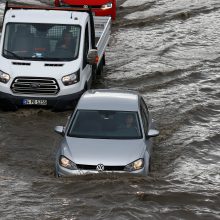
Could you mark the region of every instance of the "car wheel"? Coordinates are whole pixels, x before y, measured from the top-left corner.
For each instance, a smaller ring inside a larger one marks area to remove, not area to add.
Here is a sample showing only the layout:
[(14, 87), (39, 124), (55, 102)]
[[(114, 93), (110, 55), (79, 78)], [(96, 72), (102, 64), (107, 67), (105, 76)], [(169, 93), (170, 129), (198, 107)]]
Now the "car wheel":
[(92, 81), (94, 82), (96, 80), (97, 74), (97, 69), (96, 65), (93, 65), (92, 68)]
[(66, 106), (56, 105), (58, 106), (56, 106), (51, 110), (54, 112), (62, 112), (66, 110)]
[(55, 169), (54, 174), (55, 178), (60, 178), (61, 177)]
[(0, 107), (3, 111), (14, 111), (18, 110), (18, 107), (16, 105), (10, 104), (2, 104)]

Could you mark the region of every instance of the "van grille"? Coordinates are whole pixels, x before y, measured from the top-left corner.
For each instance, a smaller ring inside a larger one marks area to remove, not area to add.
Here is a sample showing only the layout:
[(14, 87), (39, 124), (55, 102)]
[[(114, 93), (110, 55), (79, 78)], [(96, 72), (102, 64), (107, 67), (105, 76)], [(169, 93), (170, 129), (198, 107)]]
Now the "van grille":
[(31, 94), (50, 95), (55, 95), (59, 92), (59, 88), (58, 84), (56, 80), (52, 78), (45, 78), (27, 77), (18, 77), (20, 78), (15, 78), (11, 86), (11, 89), (13, 93), (24, 94)]

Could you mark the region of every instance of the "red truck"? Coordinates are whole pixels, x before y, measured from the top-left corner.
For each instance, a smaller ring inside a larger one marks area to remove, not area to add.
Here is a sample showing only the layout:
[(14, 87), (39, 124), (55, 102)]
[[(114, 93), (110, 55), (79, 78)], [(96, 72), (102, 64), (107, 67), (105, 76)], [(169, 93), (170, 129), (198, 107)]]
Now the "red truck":
[(90, 6), (97, 17), (98, 16), (111, 16), (114, 21), (116, 17), (116, 0), (54, 0), (54, 3), (56, 7), (63, 6), (82, 7), (86, 7)]

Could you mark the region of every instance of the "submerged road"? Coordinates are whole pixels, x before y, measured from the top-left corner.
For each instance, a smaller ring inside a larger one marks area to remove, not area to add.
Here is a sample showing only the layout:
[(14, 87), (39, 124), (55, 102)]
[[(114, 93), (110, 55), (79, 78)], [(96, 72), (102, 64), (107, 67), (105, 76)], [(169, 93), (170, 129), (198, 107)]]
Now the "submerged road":
[[(54, 113), (49, 110), (37, 109), (20, 109), (15, 112), (6, 112), (0, 111), (0, 219), (6, 220), (17, 219), (61, 219), (65, 220), (76, 219), (106, 219), (132, 219), (177, 219), (220, 220), (220, 52), (220, 0), (214, 0), (126, 0), (118, 0), (118, 18), (113, 27), (113, 31), (110, 45), (106, 53), (106, 63), (105, 72), (102, 78), (96, 83), (95, 88), (127, 88), (139, 91), (143, 96), (157, 122), (157, 126), (161, 134), (156, 140), (152, 161), (152, 171), (147, 178), (129, 176), (109, 175), (82, 176), (58, 179), (54, 178), (54, 160), (57, 144), (61, 138), (53, 132), (54, 125), (64, 125), (70, 112)], [(1, 0), (0, 7), (5, 6)]]

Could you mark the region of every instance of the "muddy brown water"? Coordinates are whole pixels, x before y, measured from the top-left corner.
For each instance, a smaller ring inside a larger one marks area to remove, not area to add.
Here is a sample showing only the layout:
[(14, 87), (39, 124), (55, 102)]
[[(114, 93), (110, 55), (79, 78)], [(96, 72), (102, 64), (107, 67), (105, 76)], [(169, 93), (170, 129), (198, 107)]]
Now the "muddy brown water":
[(211, 220), (220, 219), (220, 44), (220, 0), (143, 0), (129, 1), (118, 1), (118, 19), (113, 26), (113, 31), (110, 46), (106, 53), (107, 65), (103, 76), (94, 87), (99, 88), (127, 88), (139, 91), (143, 96), (157, 122), (157, 126), (161, 134), (155, 141), (152, 164), (152, 171), (147, 178), (124, 175), (91, 175), (57, 179), (53, 177), (54, 167), (54, 157), (60, 137), (53, 132), (54, 125), (64, 125), (70, 112), (54, 113), (49, 110), (37, 109), (20, 109), (15, 112), (6, 112), (0, 111), (0, 219), (60, 219), (64, 220), (77, 219), (114, 219), (118, 220), (137, 219), (166, 219), (170, 220), (189, 219), (204, 219)]

